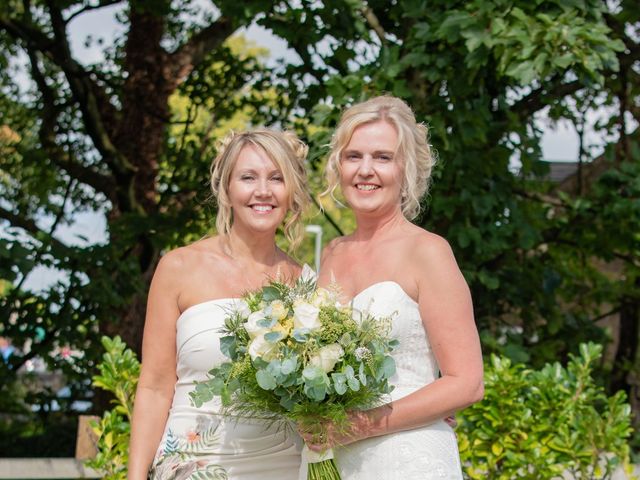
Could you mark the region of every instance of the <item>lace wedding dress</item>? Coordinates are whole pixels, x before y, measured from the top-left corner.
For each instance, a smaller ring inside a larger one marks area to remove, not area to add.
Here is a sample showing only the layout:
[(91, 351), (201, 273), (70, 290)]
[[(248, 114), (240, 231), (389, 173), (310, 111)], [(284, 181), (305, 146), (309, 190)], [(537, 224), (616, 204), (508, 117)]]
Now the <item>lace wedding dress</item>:
[(219, 337), (226, 313), (239, 300), (230, 298), (213, 300), (195, 305), (184, 311), (177, 320), (177, 380), (174, 397), (163, 436), (150, 473), (150, 478), (158, 480), (206, 479), (251, 480), (297, 480), (300, 463), (300, 445), (298, 437), (281, 428), (273, 427), (267, 428), (261, 421), (244, 418), (224, 418), (219, 415), (221, 401), (218, 397), (198, 408), (191, 405), (189, 394), (195, 387), (195, 382), (205, 380), (210, 369), (214, 366), (228, 360), (220, 350)]
[[(421, 480), (462, 479), (460, 462), (456, 438), (452, 429), (442, 420), (427, 426), (384, 436), (370, 438), (334, 450), (337, 464), (343, 480)], [(397, 372), (390, 382), (396, 387), (391, 395), (391, 400), (397, 400), (438, 379), (438, 366), (426, 336), (417, 303), (395, 282), (383, 281), (372, 285), (361, 292), (353, 300), (353, 307), (358, 310), (365, 310), (376, 316), (394, 315), (393, 319), (392, 336), (401, 342), (394, 354)]]

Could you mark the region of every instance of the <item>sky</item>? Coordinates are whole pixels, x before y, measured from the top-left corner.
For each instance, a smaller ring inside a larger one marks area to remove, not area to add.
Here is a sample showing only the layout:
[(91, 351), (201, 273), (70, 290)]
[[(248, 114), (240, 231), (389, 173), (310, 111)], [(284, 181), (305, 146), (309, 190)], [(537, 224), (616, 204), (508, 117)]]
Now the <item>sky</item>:
[[(123, 33), (124, 28), (115, 19), (115, 14), (122, 7), (112, 6), (88, 12), (78, 16), (69, 24), (69, 37), (73, 56), (83, 64), (99, 62), (102, 58), (100, 45), (88, 46), (84, 45), (88, 36), (94, 39), (102, 38), (108, 45), (116, 34)], [(540, 125), (544, 130), (541, 146), (544, 158), (551, 161), (576, 161), (578, 149), (578, 137), (572, 126), (568, 123), (551, 124), (543, 111), (538, 120)], [(73, 224), (61, 226), (56, 230), (57, 237), (67, 244), (90, 244), (104, 242), (106, 227), (104, 215), (94, 212), (83, 212), (75, 215)], [(241, 30), (247, 38), (269, 49), (273, 60), (281, 58), (291, 61), (296, 61), (297, 55), (287, 48), (286, 42), (257, 25)], [(61, 276), (59, 272), (38, 267), (29, 276), (24, 287), (36, 291), (45, 288), (53, 282), (60, 280)], [(600, 139), (592, 133), (589, 138), (590, 142), (598, 143)]]
[[(92, 11), (76, 17), (69, 26), (70, 37), (73, 55), (84, 63), (89, 63), (101, 60), (101, 48), (97, 46), (87, 48), (84, 43), (88, 35), (94, 38), (103, 37), (107, 43), (113, 38), (116, 33), (122, 33), (123, 27), (115, 21), (114, 14), (121, 7), (115, 6)], [(543, 157), (548, 160), (555, 161), (576, 161), (578, 148), (578, 138), (574, 129), (567, 123), (562, 123), (558, 125), (550, 125), (547, 119), (542, 115), (539, 120), (541, 125), (544, 125), (544, 134), (542, 140)], [(247, 29), (240, 30), (247, 37), (260, 45), (269, 48), (272, 59), (284, 58), (289, 60), (298, 58), (294, 52), (287, 48), (286, 42), (272, 34), (268, 31), (254, 24)], [(595, 137), (590, 141), (598, 141)]]

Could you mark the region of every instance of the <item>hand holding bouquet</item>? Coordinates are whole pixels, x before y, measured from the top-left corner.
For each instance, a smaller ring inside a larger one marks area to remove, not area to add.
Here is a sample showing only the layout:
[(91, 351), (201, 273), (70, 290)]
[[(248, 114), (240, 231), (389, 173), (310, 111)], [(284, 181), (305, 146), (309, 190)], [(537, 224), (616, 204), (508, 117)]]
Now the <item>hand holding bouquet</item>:
[[(246, 294), (236, 308), (228, 312), (220, 342), (221, 350), (231, 360), (211, 369), (209, 380), (198, 384), (190, 395), (194, 404), (199, 406), (219, 395), (227, 412), (246, 417), (257, 417), (275, 420), (287, 418), (308, 429), (312, 428), (317, 438), (326, 438), (326, 425), (331, 423), (333, 430), (345, 432), (349, 429), (348, 411), (363, 410), (379, 405), (392, 388), (387, 381), (395, 372), (395, 363), (390, 353), (398, 344), (390, 338), (391, 319), (374, 317), (339, 304), (337, 289), (315, 289), (315, 280), (302, 277), (292, 286), (273, 280), (259, 291)], [(309, 465), (309, 479), (340, 479), (330, 452), (326, 452)]]

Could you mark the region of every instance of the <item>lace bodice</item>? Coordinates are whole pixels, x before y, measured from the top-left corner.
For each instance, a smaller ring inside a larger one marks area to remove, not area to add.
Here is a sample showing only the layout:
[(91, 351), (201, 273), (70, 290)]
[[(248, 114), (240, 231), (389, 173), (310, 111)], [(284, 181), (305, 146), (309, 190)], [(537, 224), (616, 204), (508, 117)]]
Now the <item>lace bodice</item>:
[(352, 302), (355, 309), (367, 311), (375, 316), (392, 316), (392, 336), (400, 341), (399, 347), (394, 351), (393, 356), (396, 362), (396, 374), (389, 381), (396, 387), (391, 395), (393, 400), (399, 399), (432, 382), (438, 378), (439, 372), (438, 366), (425, 332), (418, 305), (402, 288), (398, 283), (391, 281), (384, 281), (373, 284), (356, 295)]
[[(462, 480), (461, 468), (455, 434), (445, 422), (440, 420), (428, 425), (383, 436), (373, 437), (334, 449), (342, 480), (368, 480), (373, 479), (396, 480)], [(384, 281), (373, 284), (356, 295), (352, 301), (354, 309), (365, 310), (376, 316), (392, 315), (392, 336), (399, 340), (400, 346), (392, 353), (396, 363), (396, 373), (389, 381), (396, 387), (391, 395), (392, 400), (397, 400), (436, 380), (439, 375), (439, 369), (423, 325), (418, 305), (395, 281)]]

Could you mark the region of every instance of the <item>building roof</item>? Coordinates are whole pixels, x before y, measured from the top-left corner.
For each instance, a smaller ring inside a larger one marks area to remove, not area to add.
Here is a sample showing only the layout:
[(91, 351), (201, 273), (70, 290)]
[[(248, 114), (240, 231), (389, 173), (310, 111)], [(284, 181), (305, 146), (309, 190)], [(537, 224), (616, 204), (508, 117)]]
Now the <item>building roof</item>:
[(577, 172), (578, 168), (578, 162), (570, 161), (546, 161), (549, 165), (550, 169), (548, 175), (545, 177), (549, 180), (555, 183), (560, 183), (569, 177)]

